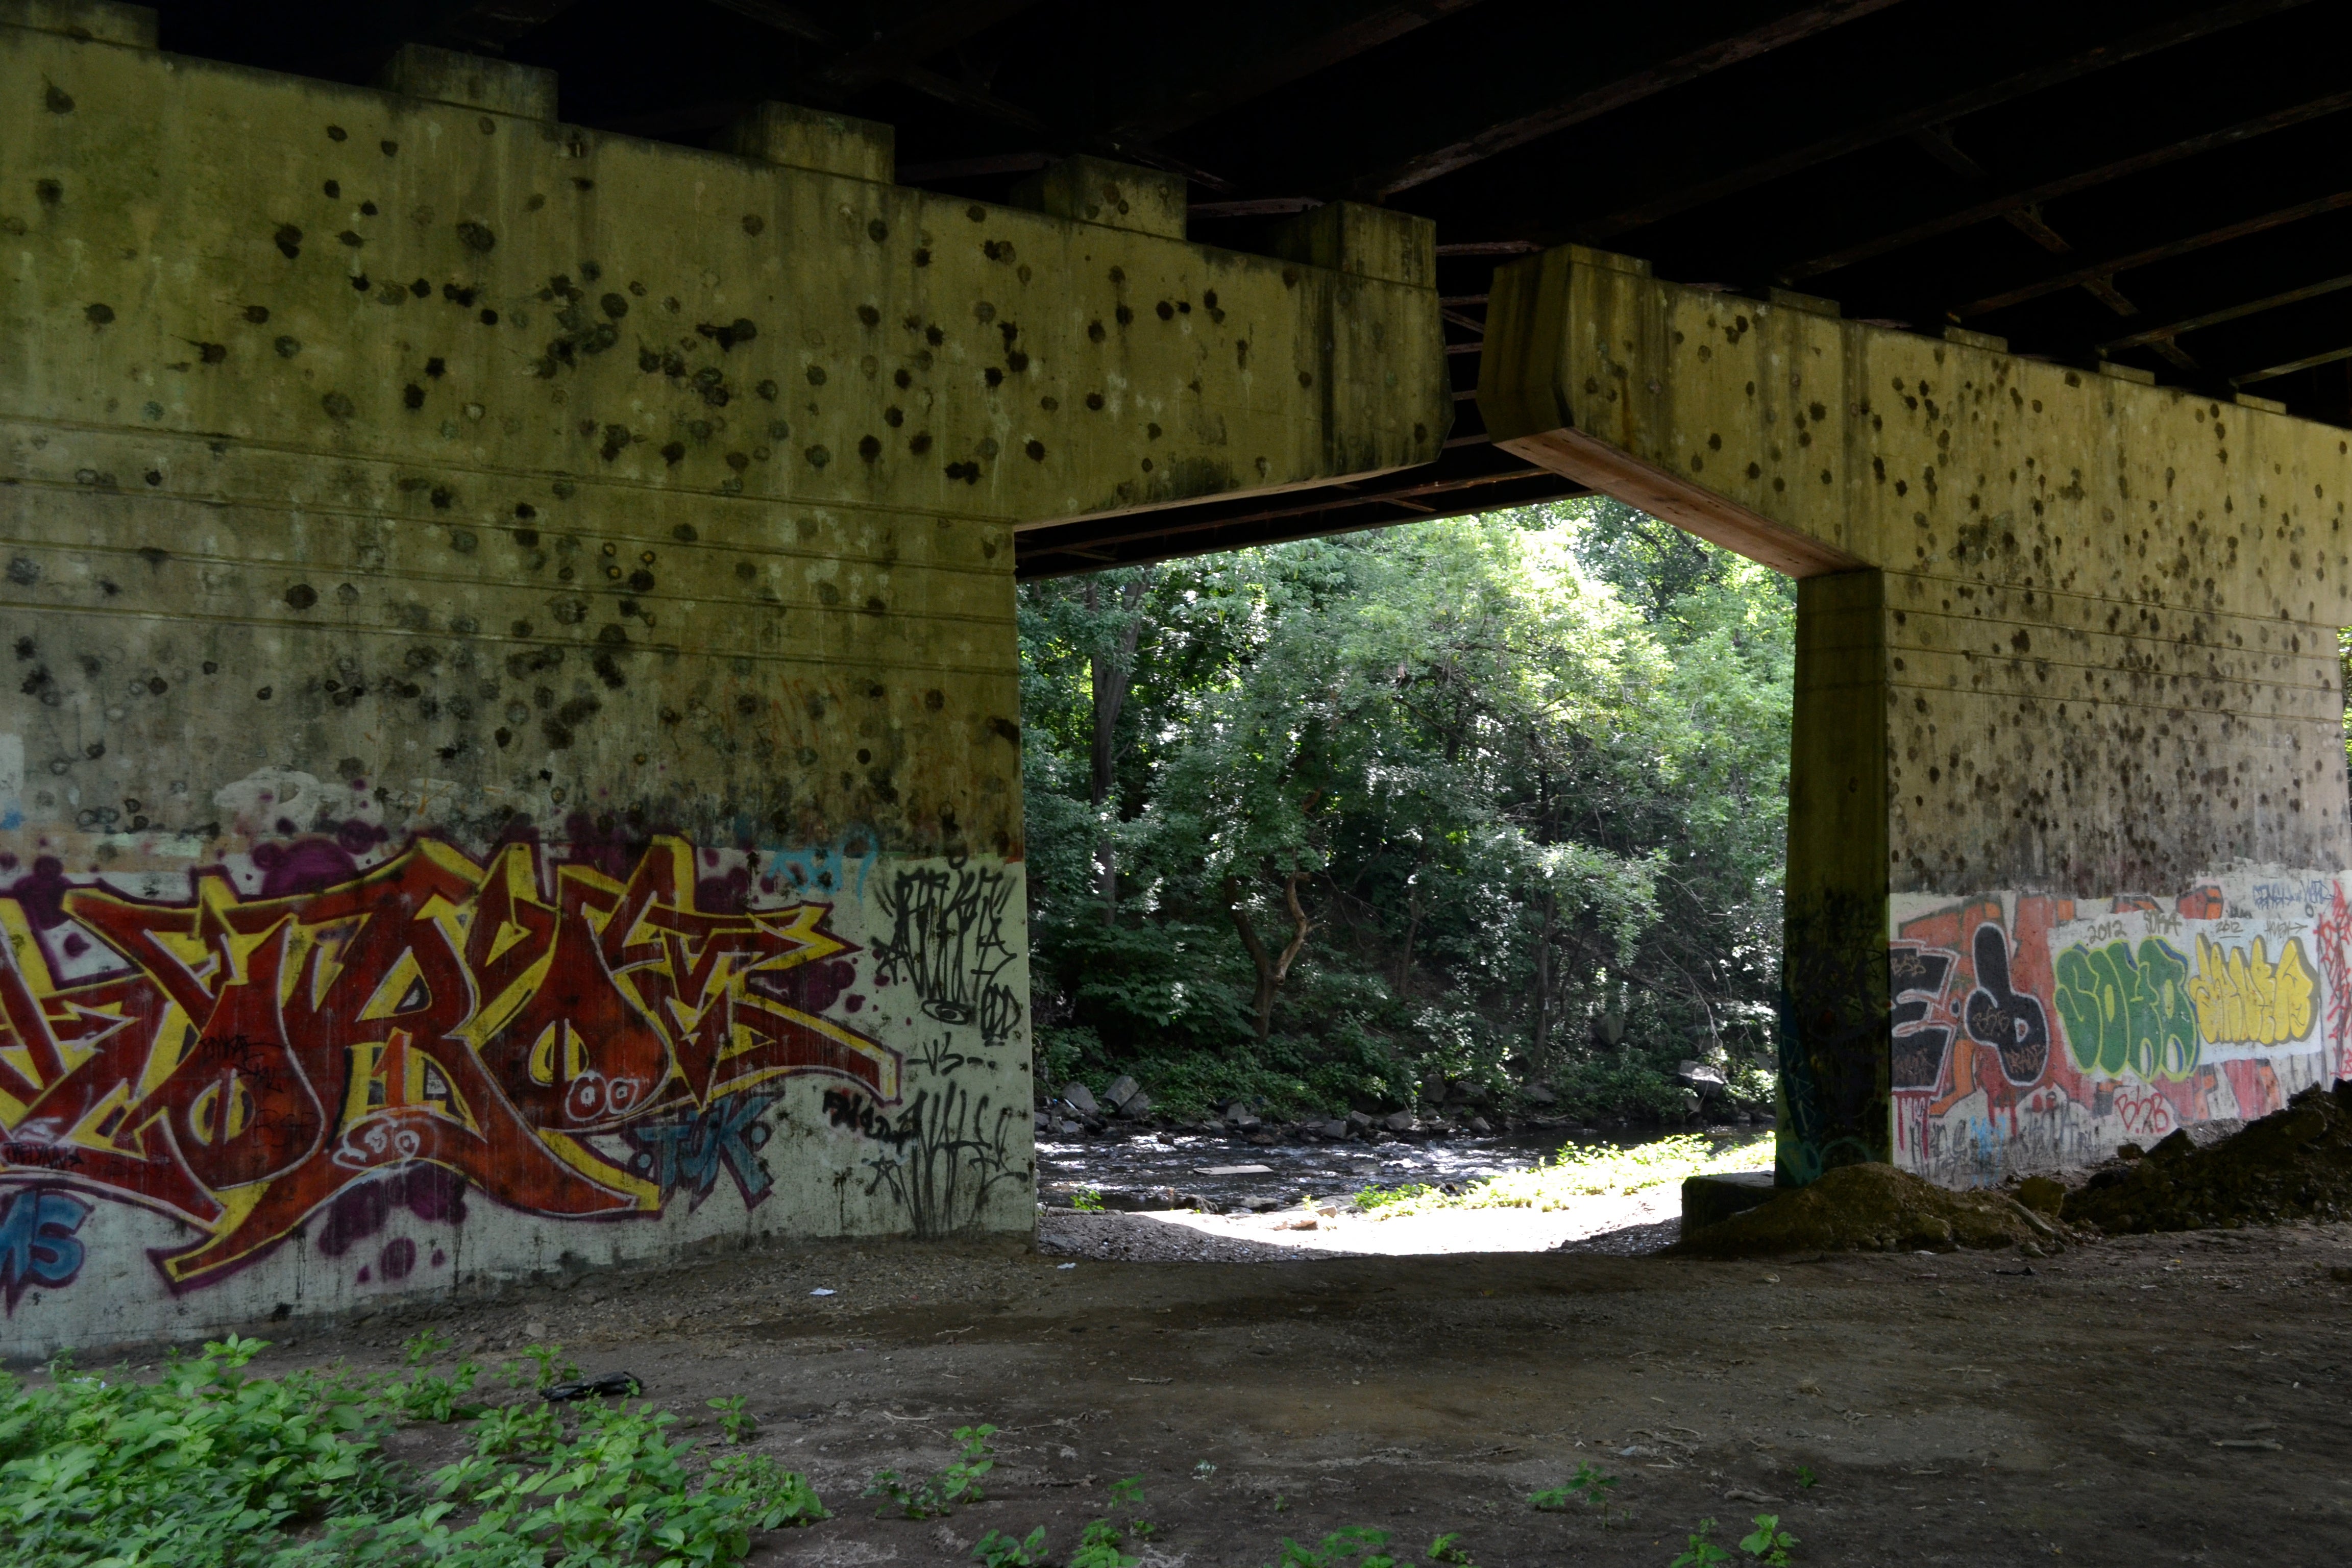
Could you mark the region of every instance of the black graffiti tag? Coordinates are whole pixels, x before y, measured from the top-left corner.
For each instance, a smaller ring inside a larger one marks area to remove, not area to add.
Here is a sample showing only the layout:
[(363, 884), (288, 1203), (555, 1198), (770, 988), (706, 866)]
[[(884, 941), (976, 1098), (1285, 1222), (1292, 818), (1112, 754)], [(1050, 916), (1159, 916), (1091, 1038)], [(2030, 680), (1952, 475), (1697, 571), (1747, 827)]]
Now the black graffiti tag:
[(1925, 1023), (1945, 985), (1955, 960), (1951, 952), (1912, 947), (1898, 947), (1889, 950), (1890, 990), (1896, 1001), (1892, 1012), (1893, 1035), (1892, 1087), (1898, 1089), (1933, 1089), (1937, 1084), (1952, 1032), (1948, 1026)]
[(2014, 1084), (2039, 1082), (2047, 1066), (2049, 1037), (2045, 1014), (2038, 998), (2011, 990), (2009, 943), (2000, 927), (1989, 921), (1978, 926), (1973, 945), (1977, 986), (1969, 998), (1964, 1016), (1965, 1027), (1974, 1039), (1995, 1047), (2000, 1055), (2004, 1074)]

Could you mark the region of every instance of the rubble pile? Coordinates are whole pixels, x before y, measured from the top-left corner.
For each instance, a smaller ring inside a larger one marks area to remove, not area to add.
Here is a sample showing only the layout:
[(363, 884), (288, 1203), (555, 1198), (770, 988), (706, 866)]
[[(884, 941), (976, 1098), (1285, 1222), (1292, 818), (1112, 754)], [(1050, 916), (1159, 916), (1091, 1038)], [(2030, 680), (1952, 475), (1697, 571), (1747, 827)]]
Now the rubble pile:
[(1885, 1163), (1862, 1163), (1834, 1169), (1812, 1183), (1694, 1232), (1665, 1250), (1667, 1255), (1707, 1258), (1731, 1258), (1810, 1251), (1906, 1251), (2019, 1247), (2034, 1256), (2063, 1245), (2063, 1233), (2051, 1222), (2009, 1196), (1994, 1192), (1951, 1192)]
[(2286, 1107), (2230, 1136), (2200, 1145), (2187, 1128), (2176, 1131), (2141, 1155), (2101, 1170), (2066, 1195), (2062, 1212), (2065, 1221), (2118, 1234), (2277, 1224), (2300, 1219), (2338, 1219), (2352, 1212), (2352, 1079), (2329, 1090), (2314, 1088), (2295, 1095)]

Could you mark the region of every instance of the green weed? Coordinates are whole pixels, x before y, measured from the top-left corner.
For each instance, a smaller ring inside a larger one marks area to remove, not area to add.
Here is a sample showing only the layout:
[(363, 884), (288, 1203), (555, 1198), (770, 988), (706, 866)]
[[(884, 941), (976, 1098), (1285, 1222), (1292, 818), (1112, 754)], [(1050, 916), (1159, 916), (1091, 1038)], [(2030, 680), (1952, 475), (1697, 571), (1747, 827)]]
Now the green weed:
[(1391, 1538), (1389, 1532), (1358, 1525), (1327, 1534), (1320, 1542), (1311, 1548), (1286, 1538), (1283, 1540), (1278, 1562), (1267, 1568), (1412, 1568), (1410, 1562), (1402, 1562), (1385, 1550)]
[[(749, 1552), (752, 1533), (826, 1516), (808, 1483), (760, 1453), (726, 1453), (700, 1468), (696, 1449), (663, 1436), (672, 1418), (640, 1408), (590, 1406), (569, 1438), (558, 1415), (535, 1402), (489, 1409), (458, 1405), (478, 1372), (466, 1363), (446, 1379), (422, 1370), (448, 1345), (429, 1333), (409, 1343), (405, 1381), (303, 1373), (275, 1379), (245, 1373), (262, 1343), (231, 1337), (192, 1360), (173, 1355), (152, 1384), (79, 1374), (60, 1359), (47, 1388), (28, 1389), (0, 1374), (0, 1532), (11, 1568), (541, 1568), (554, 1556), (574, 1568), (727, 1568)], [(401, 1419), (470, 1419), (472, 1455), (415, 1482), (382, 1451), (382, 1438)]]
[(1717, 1522), (1711, 1518), (1702, 1520), (1697, 1530), (1687, 1536), (1688, 1548), (1673, 1561), (1669, 1568), (1709, 1568), (1733, 1561), (1732, 1553), (1709, 1540)]
[[(1787, 1568), (1791, 1562), (1790, 1551), (1798, 1542), (1794, 1537), (1780, 1530), (1778, 1516), (1760, 1513), (1752, 1519), (1756, 1529), (1738, 1542), (1739, 1552), (1750, 1560), (1775, 1568)], [(1717, 1521), (1710, 1518), (1702, 1521), (1696, 1531), (1687, 1536), (1688, 1549), (1675, 1558), (1669, 1568), (1710, 1568), (1738, 1561), (1733, 1552), (1712, 1542), (1711, 1537)]]
[(1466, 1550), (1459, 1545), (1458, 1532), (1448, 1532), (1434, 1539), (1426, 1549), (1424, 1554), (1433, 1563), (1450, 1564), (1457, 1568), (1476, 1568)]
[(1068, 1568), (1136, 1568), (1140, 1557), (1124, 1552), (1122, 1534), (1109, 1521), (1097, 1519), (1085, 1525), (1078, 1546), (1069, 1560)]
[(1740, 1548), (1751, 1557), (1773, 1568), (1785, 1568), (1791, 1563), (1790, 1551), (1798, 1542), (1794, 1537), (1779, 1529), (1779, 1516), (1759, 1513), (1751, 1520), (1756, 1529), (1738, 1542)]
[(886, 1500), (877, 1518), (895, 1511), (908, 1520), (944, 1516), (957, 1506), (986, 1500), (980, 1480), (996, 1465), (988, 1442), (998, 1429), (992, 1425), (955, 1428), (952, 1436), (964, 1446), (962, 1454), (935, 1476), (910, 1482), (895, 1470), (879, 1470), (873, 1476), (862, 1496)]
[(1072, 1206), (1075, 1211), (1086, 1213), (1104, 1213), (1104, 1203), (1097, 1190), (1085, 1187), (1073, 1194)]
[(1795, 1468), (1795, 1483), (1801, 1489), (1810, 1489), (1818, 1484), (1819, 1478), (1810, 1468), (1801, 1464)]
[(712, 1398), (706, 1403), (718, 1414), (717, 1419), (729, 1444), (742, 1444), (758, 1430), (758, 1420), (746, 1413), (746, 1396), (737, 1395), (724, 1398)]
[(1603, 1530), (1609, 1525), (1612, 1489), (1618, 1484), (1618, 1478), (1603, 1474), (1589, 1461), (1581, 1461), (1575, 1474), (1565, 1487), (1536, 1492), (1529, 1497), (1529, 1503), (1539, 1511), (1566, 1511), (1572, 1500), (1601, 1508)]
[(974, 1545), (971, 1555), (986, 1568), (1043, 1568), (1045, 1530), (1041, 1526), (1033, 1530), (1025, 1539), (1018, 1539), (993, 1530), (989, 1531)]

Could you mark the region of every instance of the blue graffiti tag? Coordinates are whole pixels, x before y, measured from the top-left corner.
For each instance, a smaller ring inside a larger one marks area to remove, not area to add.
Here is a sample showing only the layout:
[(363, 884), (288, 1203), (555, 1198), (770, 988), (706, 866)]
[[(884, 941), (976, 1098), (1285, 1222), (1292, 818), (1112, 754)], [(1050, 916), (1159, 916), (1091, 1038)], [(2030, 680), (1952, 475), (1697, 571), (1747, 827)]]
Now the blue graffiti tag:
[(656, 1183), (665, 1201), (682, 1188), (689, 1194), (688, 1212), (692, 1212), (713, 1190), (722, 1164), (736, 1183), (747, 1207), (755, 1206), (769, 1194), (773, 1179), (758, 1152), (773, 1135), (764, 1114), (782, 1095), (776, 1093), (732, 1095), (706, 1109), (667, 1122), (625, 1128), (622, 1135), (636, 1149), (632, 1166)]
[(0, 1300), (10, 1316), (25, 1291), (37, 1287), (61, 1288), (74, 1281), (87, 1251), (76, 1235), (92, 1205), (68, 1193), (48, 1188), (19, 1188), (0, 1198)]

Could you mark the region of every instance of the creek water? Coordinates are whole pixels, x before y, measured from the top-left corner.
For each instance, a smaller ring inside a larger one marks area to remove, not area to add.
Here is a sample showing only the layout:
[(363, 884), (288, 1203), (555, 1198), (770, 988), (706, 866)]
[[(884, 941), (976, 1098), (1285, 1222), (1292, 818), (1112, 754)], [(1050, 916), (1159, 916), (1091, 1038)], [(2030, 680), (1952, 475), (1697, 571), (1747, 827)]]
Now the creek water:
[(1348, 1198), (1368, 1186), (1463, 1184), (1531, 1167), (1569, 1143), (1605, 1142), (1627, 1148), (1677, 1134), (1677, 1130), (1609, 1138), (1564, 1127), (1483, 1136), (1444, 1136), (1369, 1144), (1281, 1141), (1271, 1146), (1254, 1145), (1243, 1138), (1186, 1132), (1097, 1139), (1040, 1136), (1036, 1145), (1039, 1198), (1044, 1206), (1067, 1208), (1081, 1192), (1094, 1192), (1105, 1209), (1132, 1211), (1200, 1207), (1224, 1213), (1296, 1206), (1301, 1200)]

